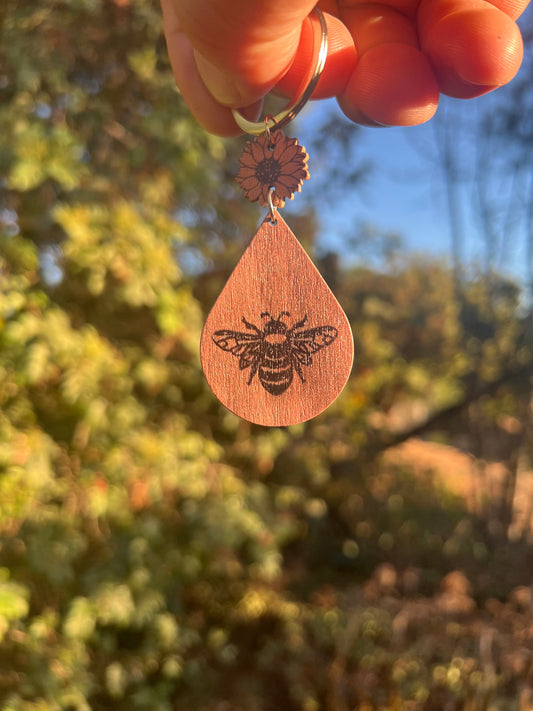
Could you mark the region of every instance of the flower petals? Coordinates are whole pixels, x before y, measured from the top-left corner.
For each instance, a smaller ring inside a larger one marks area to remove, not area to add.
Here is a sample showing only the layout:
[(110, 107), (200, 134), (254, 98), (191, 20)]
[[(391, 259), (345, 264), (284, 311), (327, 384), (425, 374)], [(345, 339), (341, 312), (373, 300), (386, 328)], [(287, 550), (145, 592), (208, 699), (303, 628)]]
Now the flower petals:
[(273, 187), (272, 202), (277, 207), (283, 207), (286, 199), (292, 199), (295, 192), (300, 192), (303, 181), (310, 177), (307, 165), (308, 157), (304, 147), (300, 146), (296, 138), (286, 138), (280, 129), (274, 129), (247, 143), (243, 151), (240, 161), (241, 166), (236, 179), (243, 190), (246, 197), (251, 201), (258, 201), (263, 206), (267, 205), (270, 188)]
[(251, 152), (254, 159), (258, 164), (265, 159), (265, 146), (261, 142), (257, 141), (253, 141), (251, 144)]

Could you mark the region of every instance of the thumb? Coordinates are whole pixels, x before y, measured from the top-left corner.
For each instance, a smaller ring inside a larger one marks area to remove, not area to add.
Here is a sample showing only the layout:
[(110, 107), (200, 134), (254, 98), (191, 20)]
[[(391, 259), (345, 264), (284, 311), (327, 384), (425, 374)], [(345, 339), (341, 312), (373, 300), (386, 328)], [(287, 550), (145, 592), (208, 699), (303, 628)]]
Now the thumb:
[(164, 5), (173, 12), (178, 21), (181, 31), (192, 45), (197, 69), (202, 81), (216, 101), (225, 106), (239, 107), (246, 106), (258, 100), (271, 89), (289, 68), (298, 48), (302, 24), (315, 5), (315, 0), (230, 0), (165, 0)]

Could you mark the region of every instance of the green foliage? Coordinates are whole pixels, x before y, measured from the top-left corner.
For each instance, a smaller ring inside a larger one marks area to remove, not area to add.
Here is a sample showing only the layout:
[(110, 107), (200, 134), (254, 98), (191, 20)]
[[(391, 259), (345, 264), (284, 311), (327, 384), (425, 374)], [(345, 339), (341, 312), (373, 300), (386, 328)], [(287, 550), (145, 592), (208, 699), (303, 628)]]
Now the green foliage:
[[(338, 292), (353, 323), (357, 341), (357, 373), (338, 402), (316, 421), (284, 430), (253, 427), (217, 406), (202, 378), (197, 351), (203, 315), (258, 217), (235, 196), (230, 174), (238, 146), (205, 134), (191, 119), (176, 90), (162, 42), (160, 9), (151, 0), (45, 0), (35, 3), (6, 0), (0, 54), (0, 408), (0, 706), (3, 711), (205, 710), (210, 711), (331, 711), (411, 708), (520, 709), (518, 695), (527, 673), (521, 657), (509, 657), (519, 631), (532, 624), (523, 584), (528, 568), (527, 535), (513, 546), (493, 539), (484, 518), (467, 511), (460, 496), (426, 476), (378, 457), (400, 432), (469, 396), (471, 379), (488, 388), (475, 424), (493, 427), (526, 416), (527, 388), (498, 379), (529, 365), (532, 347), (513, 284), (472, 279), (459, 298), (447, 266), (409, 261), (385, 273), (361, 267), (338, 272)], [(458, 567), (467, 571), (472, 585), (454, 605), (442, 576)], [(493, 630), (501, 636), (497, 652), (487, 658), (478, 641)], [(304, 240), (312, 246), (315, 224), (313, 216), (296, 216)]]

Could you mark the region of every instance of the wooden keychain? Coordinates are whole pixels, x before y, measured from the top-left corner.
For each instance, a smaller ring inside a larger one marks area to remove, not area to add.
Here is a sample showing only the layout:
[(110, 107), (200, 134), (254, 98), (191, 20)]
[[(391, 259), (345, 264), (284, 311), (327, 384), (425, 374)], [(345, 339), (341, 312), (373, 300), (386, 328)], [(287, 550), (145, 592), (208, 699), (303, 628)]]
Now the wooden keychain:
[(246, 144), (240, 162), (241, 166), (237, 178), (247, 198), (270, 209), (228, 280), (208, 316), (201, 336), (200, 353), (205, 376), (216, 397), (231, 411), (240, 417), (257, 424), (271, 426), (286, 426), (306, 421), (319, 414), (335, 400), (347, 381), (353, 362), (353, 338), (348, 320), (333, 294), (300, 244), (279, 213), (286, 199), (291, 199), (309, 176), (306, 151), (295, 138), (285, 137), (281, 129), (295, 117), (311, 97), (324, 67), (328, 46), (327, 27), (322, 13), (315, 7), (320, 25), (321, 40), (315, 67), (298, 99), (274, 117), (268, 115), (263, 122), (250, 122), (234, 109), (234, 117), (240, 128), (257, 138)]

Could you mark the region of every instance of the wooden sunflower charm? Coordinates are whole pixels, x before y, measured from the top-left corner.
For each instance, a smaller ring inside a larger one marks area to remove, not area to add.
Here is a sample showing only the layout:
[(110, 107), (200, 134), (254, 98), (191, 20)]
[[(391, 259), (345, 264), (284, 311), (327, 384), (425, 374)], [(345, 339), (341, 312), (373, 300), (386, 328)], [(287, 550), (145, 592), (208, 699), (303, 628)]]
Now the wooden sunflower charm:
[(244, 191), (245, 196), (252, 202), (257, 201), (263, 206), (268, 206), (268, 197), (270, 189), (274, 188), (272, 195), (272, 202), (275, 208), (283, 208), (286, 199), (293, 199), (294, 192), (300, 192), (303, 181), (309, 178), (309, 172), (307, 166), (308, 155), (296, 138), (286, 138), (279, 129), (261, 135), (246, 144), (240, 159), (241, 166), (236, 180)]

